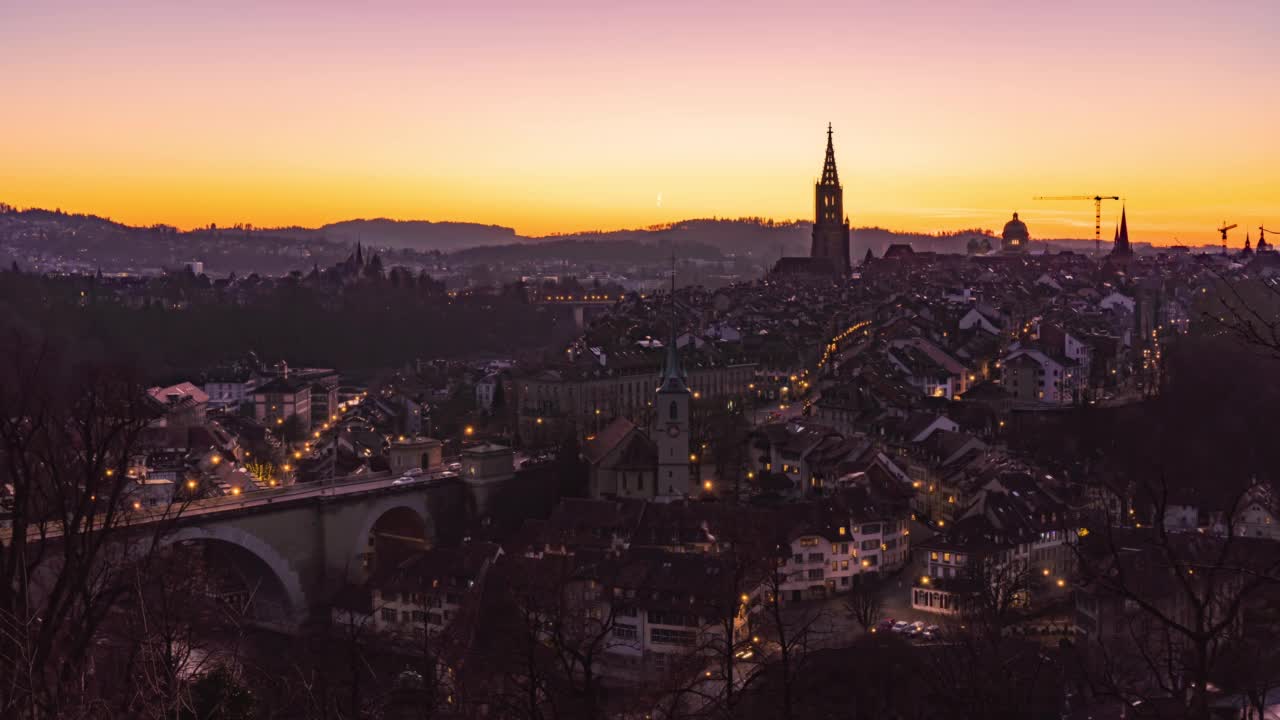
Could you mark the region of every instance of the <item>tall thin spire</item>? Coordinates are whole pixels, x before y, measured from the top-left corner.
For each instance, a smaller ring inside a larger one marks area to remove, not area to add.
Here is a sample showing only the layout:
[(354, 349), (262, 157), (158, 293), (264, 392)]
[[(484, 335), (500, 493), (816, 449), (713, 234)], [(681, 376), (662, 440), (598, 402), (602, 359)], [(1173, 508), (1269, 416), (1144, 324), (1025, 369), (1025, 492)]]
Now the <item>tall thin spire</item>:
[(675, 291), (676, 291), (675, 276), (676, 270), (674, 248), (671, 257), (670, 310), (670, 327), (660, 388), (660, 392), (687, 392), (686, 375), (680, 363), (677, 345)]
[(835, 158), (833, 142), (833, 129), (831, 123), (829, 123), (828, 132), (828, 143), (826, 148), (826, 152), (822, 177), (820, 183), (822, 185), (839, 186), (839, 182)]

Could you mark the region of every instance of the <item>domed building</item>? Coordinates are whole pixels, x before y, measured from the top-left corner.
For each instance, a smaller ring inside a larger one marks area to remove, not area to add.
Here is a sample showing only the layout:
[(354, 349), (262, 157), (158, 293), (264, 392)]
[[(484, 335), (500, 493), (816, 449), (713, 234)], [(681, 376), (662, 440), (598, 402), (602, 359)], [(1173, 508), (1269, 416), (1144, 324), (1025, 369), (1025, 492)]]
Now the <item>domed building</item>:
[(1018, 213), (1014, 212), (1011, 220), (1007, 222), (1002, 231), (1002, 252), (1011, 253), (1026, 253), (1029, 249), (1030, 237), (1026, 224), (1019, 219)]

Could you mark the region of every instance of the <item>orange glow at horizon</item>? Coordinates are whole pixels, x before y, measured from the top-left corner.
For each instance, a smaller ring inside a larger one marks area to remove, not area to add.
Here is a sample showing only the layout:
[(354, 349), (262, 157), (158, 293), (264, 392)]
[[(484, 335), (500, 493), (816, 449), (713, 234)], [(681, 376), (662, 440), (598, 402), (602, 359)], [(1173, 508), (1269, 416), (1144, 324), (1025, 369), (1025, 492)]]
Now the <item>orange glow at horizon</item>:
[[(129, 224), (307, 226), (354, 218), (449, 220), (510, 226), (523, 235), (634, 228), (699, 217), (811, 219), (827, 121), (834, 122), (837, 158), (851, 224), (929, 233), (979, 227), (997, 231), (1016, 210), (1036, 239), (1093, 237), (1093, 203), (1031, 200), (1036, 195), (1120, 194), (1127, 202), (1131, 236), (1135, 242), (1217, 244), (1220, 222), (1239, 223), (1229, 242), (1236, 247), (1261, 224), (1280, 226), (1280, 143), (1274, 139), (1280, 96), (1270, 91), (1280, 63), (1266, 30), (1280, 14), (1274, 3), (1244, 1), (1216, 9), (1186, 0), (1122, 9), (1090, 0), (1066, 9), (1002, 2), (976, 10), (923, 3), (777, 6), (764, 3), (655, 3), (614, 9), (572, 0), (544, 4), (505, 3), (491, 14), (434, 3), (390, 3), (367, 9), (327, 2), (231, 3), (219, 9), (126, 2), (122, 8), (68, 1), (9, 11), (0, 28), (0, 76), (5, 77), (5, 111), (0, 114), (0, 203), (100, 214)], [(1120, 203), (1103, 205), (1103, 237), (1109, 241)]]

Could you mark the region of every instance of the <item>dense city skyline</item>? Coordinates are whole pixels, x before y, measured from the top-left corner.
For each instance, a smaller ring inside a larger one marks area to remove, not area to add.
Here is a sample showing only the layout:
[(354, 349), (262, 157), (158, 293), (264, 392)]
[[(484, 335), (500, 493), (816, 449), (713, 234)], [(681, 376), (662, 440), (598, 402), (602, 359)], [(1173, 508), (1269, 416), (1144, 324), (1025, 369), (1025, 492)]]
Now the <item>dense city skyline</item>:
[[(375, 9), (290, 3), (210, 9), (133, 3), (110, 9), (72, 2), (43, 4), (0, 22), (0, 57), (9, 109), (0, 123), (0, 201), (99, 214), (134, 224), (308, 226), (354, 217), (471, 221), (511, 226), (524, 235), (640, 227), (698, 216), (808, 218), (827, 122), (833, 122), (851, 224), (917, 232), (999, 226), (1018, 210), (1036, 238), (1092, 236), (1092, 203), (1033, 201), (1034, 195), (1116, 194), (1126, 198), (1135, 242), (1216, 244), (1219, 222), (1239, 223), (1231, 244), (1242, 245), (1245, 229), (1280, 220), (1280, 194), (1267, 181), (1280, 162), (1280, 149), (1267, 133), (1280, 104), (1264, 87), (1280, 68), (1265, 33), (1277, 14), (1267, 3), (1231, 2), (1206, 20), (1202, 6), (1180, 3), (1027, 8), (1004, 2), (980, 8), (941, 8), (915, 3), (840, 8), (653, 4), (626, 9), (559, 3), (537, 7), (501, 3), (488, 11), (399, 4)], [(1104, 209), (1104, 236), (1120, 213), (1114, 203)]]

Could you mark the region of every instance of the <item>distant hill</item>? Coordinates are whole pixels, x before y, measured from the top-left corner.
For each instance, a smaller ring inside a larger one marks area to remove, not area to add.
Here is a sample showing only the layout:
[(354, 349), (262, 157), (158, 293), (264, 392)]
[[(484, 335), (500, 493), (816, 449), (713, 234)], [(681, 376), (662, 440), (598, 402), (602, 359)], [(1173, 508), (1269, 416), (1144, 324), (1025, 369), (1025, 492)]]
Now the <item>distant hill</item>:
[(327, 224), (317, 228), (290, 227), (265, 230), (271, 234), (300, 239), (324, 239), (338, 244), (353, 245), (358, 242), (367, 246), (413, 250), (421, 252), (448, 252), (468, 248), (507, 244), (523, 241), (511, 227), (460, 222), (435, 222), (423, 220), (399, 220), (377, 218), (373, 219), (356, 219)]
[[(134, 227), (96, 216), (41, 209), (19, 210), (0, 203), (0, 263), (64, 272), (103, 271), (152, 272), (198, 259), (210, 273), (255, 272), (275, 274), (333, 264), (348, 255), (358, 240), (371, 251), (386, 251), (390, 262), (416, 266), (518, 266), (528, 263), (566, 262), (616, 269), (653, 265), (674, 250), (685, 260), (728, 261), (729, 273), (753, 277), (781, 257), (808, 255), (812, 225), (806, 221), (779, 221), (763, 218), (698, 218), (644, 228), (531, 237), (519, 235), (512, 228), (478, 223), (355, 219), (309, 228), (206, 227), (184, 232), (168, 226)], [(1000, 242), (989, 229), (974, 229), (935, 234), (901, 233), (874, 226), (853, 229), (850, 256), (858, 263), (869, 249), (878, 257), (893, 243), (908, 243), (917, 251), (965, 254), (970, 238), (984, 238), (994, 249)], [(1091, 252), (1094, 243), (1085, 239), (1035, 239), (1032, 250)], [(1193, 252), (1217, 252), (1216, 247), (1193, 248)]]

